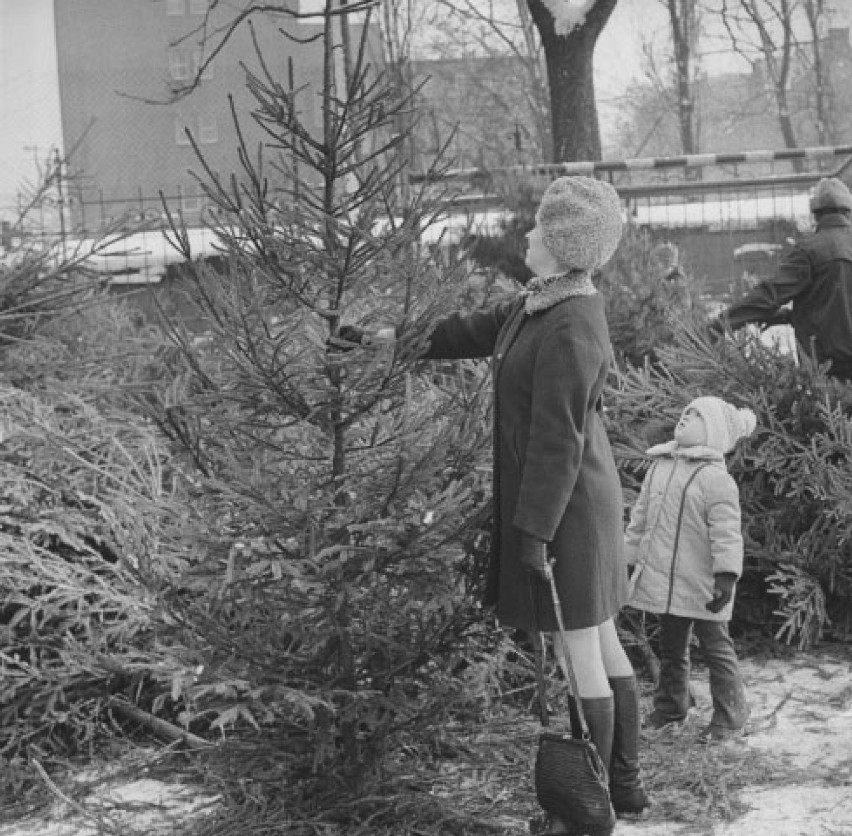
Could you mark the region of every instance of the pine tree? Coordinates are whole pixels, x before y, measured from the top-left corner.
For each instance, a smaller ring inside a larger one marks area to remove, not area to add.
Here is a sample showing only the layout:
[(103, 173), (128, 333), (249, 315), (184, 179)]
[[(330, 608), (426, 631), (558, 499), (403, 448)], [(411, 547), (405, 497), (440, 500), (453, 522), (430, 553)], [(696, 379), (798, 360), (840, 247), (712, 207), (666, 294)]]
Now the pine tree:
[[(321, 133), (315, 136), (296, 109), (294, 92), (275, 78), (258, 50), (259, 70), (245, 76), (256, 103), (251, 118), (266, 131), (262, 148), (240, 147), (241, 173), (226, 179), (208, 167), (198, 146), (199, 181), (216, 209), (214, 228), (226, 257), (223, 270), (193, 260), (188, 237), (176, 222), (173, 232), (189, 263), (188, 291), (206, 328), (200, 338), (172, 318), (170, 326), (192, 369), (182, 392), (148, 408), (196, 470), (197, 510), (210, 527), (207, 542), (190, 544), (192, 560), (171, 600), (180, 628), (173, 637), (205, 672), (201, 681), (184, 683), (171, 697), (193, 717), (206, 716), (223, 729), (237, 722), (278, 725), (313, 742), (292, 768), (345, 769), (362, 784), (400, 733), (430, 726), (454, 700), (469, 702), (477, 692), (464, 693), (450, 671), (470, 652), (463, 636), (481, 621), (473, 573), (461, 545), (469, 520), (482, 511), (488, 492), (490, 437), (488, 377), (482, 365), (422, 369), (413, 362), (435, 317), (453, 305), (464, 287), (466, 264), (433, 240), (443, 203), (407, 187), (405, 150), (413, 102), (366, 61), (366, 25), (345, 86), (334, 66), (333, 11), (328, 3), (323, 32), (325, 59)], [(402, 332), (396, 345), (334, 352), (327, 345), (343, 323), (368, 327), (393, 324)], [(244, 114), (233, 113), (239, 135)]]

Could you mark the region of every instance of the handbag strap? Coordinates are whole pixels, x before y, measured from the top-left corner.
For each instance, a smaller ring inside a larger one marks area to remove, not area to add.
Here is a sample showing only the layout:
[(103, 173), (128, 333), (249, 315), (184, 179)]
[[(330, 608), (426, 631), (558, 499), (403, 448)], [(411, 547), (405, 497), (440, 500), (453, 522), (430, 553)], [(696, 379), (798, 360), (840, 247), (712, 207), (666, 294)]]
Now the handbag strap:
[[(549, 585), (556, 618), (560, 633), (561, 641), (557, 643), (556, 652), (568, 675), (570, 689), (574, 699), (582, 733), (584, 739), (590, 739), (590, 732), (583, 711), (575, 674), (567, 647), (564, 624), (560, 602), (551, 565), (545, 561), (545, 572)], [(539, 696), (541, 721), (543, 726), (549, 725), (549, 717), (546, 698), (546, 685), (543, 667), (544, 652), (545, 646), (543, 633), (538, 633), (534, 645), (534, 652), (536, 667), (536, 677)]]

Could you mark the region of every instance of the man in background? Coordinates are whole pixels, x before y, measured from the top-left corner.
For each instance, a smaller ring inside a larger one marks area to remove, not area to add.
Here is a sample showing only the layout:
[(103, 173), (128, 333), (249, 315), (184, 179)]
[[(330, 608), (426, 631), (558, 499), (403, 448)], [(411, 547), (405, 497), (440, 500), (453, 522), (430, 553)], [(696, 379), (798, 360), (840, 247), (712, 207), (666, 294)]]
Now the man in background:
[[(790, 322), (793, 326), (799, 350), (821, 364), (830, 362), (829, 375), (852, 382), (852, 226), (849, 221), (852, 210), (852, 194), (844, 183), (836, 178), (823, 178), (817, 185), (809, 203), (817, 229), (783, 255), (776, 276), (761, 282), (740, 301), (732, 305), (710, 324), (711, 335), (717, 339), (728, 326), (733, 331), (751, 322), (768, 326)], [(789, 312), (782, 307), (792, 302)]]

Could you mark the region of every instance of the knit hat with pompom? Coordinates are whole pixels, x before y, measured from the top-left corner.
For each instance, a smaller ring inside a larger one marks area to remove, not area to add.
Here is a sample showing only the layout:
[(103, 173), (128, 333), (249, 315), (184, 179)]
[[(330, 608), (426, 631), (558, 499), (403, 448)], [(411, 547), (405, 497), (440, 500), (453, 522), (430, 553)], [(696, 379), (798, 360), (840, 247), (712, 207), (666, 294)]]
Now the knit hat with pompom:
[(725, 454), (731, 451), (739, 439), (750, 436), (756, 427), (756, 417), (753, 411), (747, 408), (737, 408), (718, 397), (705, 396), (694, 399), (685, 409), (693, 409), (701, 415), (705, 425), (707, 436), (707, 445)]
[(590, 177), (567, 176), (553, 180), (544, 193), (536, 217), (541, 230), (544, 246), (566, 271), (591, 271), (604, 265), (616, 250), (622, 231), (622, 217), (620, 200), (614, 188), (608, 184)]

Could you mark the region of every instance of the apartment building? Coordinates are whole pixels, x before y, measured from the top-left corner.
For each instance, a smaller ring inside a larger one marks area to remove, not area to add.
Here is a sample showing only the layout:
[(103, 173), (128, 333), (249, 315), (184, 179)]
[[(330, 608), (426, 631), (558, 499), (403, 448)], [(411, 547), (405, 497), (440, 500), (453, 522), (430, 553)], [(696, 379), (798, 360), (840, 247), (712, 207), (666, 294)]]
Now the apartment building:
[[(57, 145), (66, 165), (66, 189), (63, 197), (70, 225), (94, 228), (104, 219), (129, 213), (153, 215), (161, 211), (159, 193), (166, 196), (172, 209), (180, 208), (188, 225), (202, 219), (205, 200), (193, 173), (203, 170), (186, 132), (190, 131), (208, 166), (225, 179), (240, 172), (235, 111), (246, 146), (253, 150), (261, 140), (268, 139), (251, 116), (256, 103), (246, 86), (246, 69), (260, 73), (258, 47), (269, 72), (284, 86), (294, 85), (306, 124), (317, 129), (321, 121), (322, 44), (318, 18), (300, 19), (279, 15), (251, 15), (252, 28), (242, 23), (202, 75), (199, 85), (183, 94), (233, 18), (251, 4), (248, 0), (212, 5), (205, 0), (34, 0), (27, 13), (19, 0), (0, 0), (0, 13), (29, 17), (20, 32), (41, 31), (41, 48), (55, 51), (49, 58), (55, 67), (55, 95), (34, 96), (25, 84), (26, 72), (19, 73), (13, 92), (19, 97), (21, 112), (32, 113), (48, 101), (57, 110), (62, 135), (29, 140), (33, 149)], [(5, 62), (26, 68), (28, 43), (6, 43)], [(281, 0), (280, 5), (296, 11), (314, 10), (305, 0)], [(3, 88), (7, 106), (12, 95)], [(18, 49), (19, 61), (8, 54)], [(43, 31), (52, 26), (52, 37)]]

